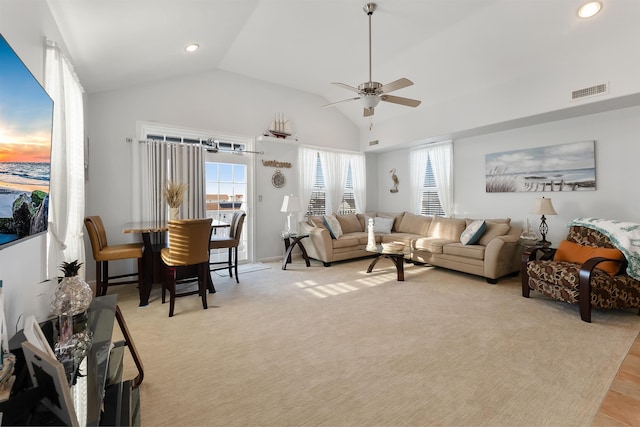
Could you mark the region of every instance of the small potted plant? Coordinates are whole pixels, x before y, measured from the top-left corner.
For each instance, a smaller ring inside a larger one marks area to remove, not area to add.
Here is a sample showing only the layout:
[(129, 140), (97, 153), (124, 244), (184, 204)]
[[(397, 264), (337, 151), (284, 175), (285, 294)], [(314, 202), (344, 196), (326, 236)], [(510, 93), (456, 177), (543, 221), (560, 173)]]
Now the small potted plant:
[(187, 187), (186, 184), (168, 181), (163, 190), (163, 196), (168, 204), (170, 213), (169, 218), (172, 219), (177, 219), (180, 206), (182, 203), (185, 191)]

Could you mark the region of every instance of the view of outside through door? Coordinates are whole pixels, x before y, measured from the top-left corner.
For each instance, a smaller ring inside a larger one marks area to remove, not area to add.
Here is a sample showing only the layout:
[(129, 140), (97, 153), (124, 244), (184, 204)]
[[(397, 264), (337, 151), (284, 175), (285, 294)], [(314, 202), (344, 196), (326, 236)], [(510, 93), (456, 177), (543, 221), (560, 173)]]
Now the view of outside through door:
[[(247, 188), (247, 165), (234, 163), (206, 162), (205, 167), (206, 191), (206, 211), (207, 217), (224, 222), (230, 223), (234, 213), (238, 211), (247, 212), (248, 195)], [(238, 248), (238, 260), (243, 261), (248, 259), (247, 246), (247, 223), (245, 223), (241, 242)], [(211, 262), (226, 261), (228, 256), (228, 249), (211, 250)], [(219, 229), (216, 233), (225, 233), (227, 229)]]

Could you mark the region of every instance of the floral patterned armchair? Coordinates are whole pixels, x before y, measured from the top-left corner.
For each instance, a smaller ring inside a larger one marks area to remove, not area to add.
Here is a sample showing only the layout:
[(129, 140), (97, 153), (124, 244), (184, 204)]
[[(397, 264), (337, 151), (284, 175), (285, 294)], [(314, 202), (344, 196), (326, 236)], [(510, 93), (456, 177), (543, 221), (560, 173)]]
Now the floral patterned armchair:
[[(640, 281), (631, 277), (626, 273), (627, 261), (623, 255), (617, 263), (621, 265), (617, 272), (612, 275), (596, 267), (603, 262), (611, 261), (609, 258), (597, 257), (588, 259), (582, 264), (565, 261), (554, 260), (555, 249), (543, 249), (536, 248), (523, 253), (521, 271), (523, 297), (529, 298), (531, 289), (541, 292), (545, 296), (570, 303), (578, 303), (582, 320), (586, 322), (591, 322), (591, 308), (640, 308)], [(599, 231), (585, 226), (572, 225), (567, 236), (567, 241), (588, 247), (616, 249), (611, 239)]]

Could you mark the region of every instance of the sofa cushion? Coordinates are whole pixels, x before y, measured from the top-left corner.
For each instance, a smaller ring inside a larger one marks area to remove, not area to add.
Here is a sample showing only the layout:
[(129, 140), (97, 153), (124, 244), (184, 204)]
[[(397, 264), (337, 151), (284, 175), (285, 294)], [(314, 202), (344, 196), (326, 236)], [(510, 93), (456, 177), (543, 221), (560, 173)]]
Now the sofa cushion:
[(621, 262), (610, 261), (612, 262), (602, 262), (595, 267), (600, 269), (612, 276), (618, 273), (624, 259), (623, 253), (619, 249), (602, 248), (586, 246), (564, 240), (559, 244), (554, 257), (554, 261), (565, 261), (579, 264), (581, 265), (589, 259), (596, 257), (602, 257), (617, 260)]
[(476, 220), (467, 225), (460, 238), (461, 243), (465, 245), (474, 245), (480, 238), (486, 229), (486, 224), (484, 220)]
[(422, 237), (414, 240), (413, 247), (416, 250), (421, 250), (428, 251), (434, 254), (443, 254), (443, 246), (454, 242), (450, 240), (437, 238), (433, 237)]
[(425, 236), (429, 235), (428, 234), (429, 227), (431, 223), (431, 217), (423, 215), (417, 215), (407, 212), (405, 212), (397, 228), (397, 231), (403, 233), (407, 233)]
[(345, 234), (353, 232), (359, 232), (363, 231), (363, 229), (358, 218), (356, 214), (348, 214), (344, 215), (336, 214), (335, 215), (337, 219), (340, 224), (342, 231)]
[(485, 250), (485, 246), (479, 245), (466, 245), (462, 243), (451, 243), (443, 246), (443, 253), (446, 254), (458, 256), (475, 259), (482, 260), (484, 259)]
[(396, 213), (390, 213), (378, 212), (377, 217), (389, 218), (393, 218), (394, 220), (391, 231), (395, 232), (398, 231), (397, 227), (401, 221), (405, 213), (406, 212)]
[(511, 228), (509, 224), (505, 223), (497, 223), (486, 219), (486, 229), (480, 238), (477, 243), (478, 244), (486, 246), (490, 241), (496, 237), (506, 235)]
[(360, 247), (361, 245), (359, 236), (355, 233), (353, 234), (343, 235), (337, 239), (332, 240), (332, 245), (334, 249), (350, 247)]
[(467, 224), (464, 219), (444, 218), (445, 217), (434, 216), (431, 221), (428, 236), (431, 237), (448, 240), (456, 242), (460, 241), (460, 237)]
[(331, 215), (324, 215), (323, 220), (324, 224), (328, 230), (332, 238), (335, 239), (339, 238), (343, 233), (340, 224), (335, 216)]

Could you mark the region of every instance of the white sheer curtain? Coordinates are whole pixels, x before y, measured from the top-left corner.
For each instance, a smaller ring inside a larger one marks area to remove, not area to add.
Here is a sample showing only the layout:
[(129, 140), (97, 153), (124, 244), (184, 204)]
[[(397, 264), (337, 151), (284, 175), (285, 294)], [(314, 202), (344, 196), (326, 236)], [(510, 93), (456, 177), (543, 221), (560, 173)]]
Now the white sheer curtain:
[(410, 150), (410, 187), (411, 191), (410, 206), (410, 211), (416, 214), (421, 214), (423, 196), (423, 190), (424, 183), (428, 160), (428, 151), (426, 147)]
[(349, 154), (343, 153), (324, 151), (319, 151), (325, 184), (325, 210), (327, 214), (338, 211), (341, 203), (343, 199), (345, 186), (348, 173), (349, 160)]
[(58, 267), (64, 261), (78, 261), (85, 265), (85, 255), (83, 235), (85, 202), (84, 151), (84, 127), (83, 90), (72, 66), (54, 42), (46, 40), (46, 45), (44, 87), (54, 101), (53, 128), (51, 158), (50, 191), (47, 243), (47, 270), (49, 277), (55, 277), (59, 274)]
[(180, 207), (180, 213), (179, 218), (184, 219), (206, 218), (204, 162), (204, 150), (201, 145), (191, 144), (171, 144), (169, 149), (170, 153), (170, 180), (177, 183), (183, 183), (187, 185), (184, 200)]
[(303, 212), (306, 212), (310, 202), (313, 191), (314, 182), (315, 182), (318, 150), (304, 147), (300, 147), (298, 153), (300, 193), (301, 191), (300, 198)]
[(132, 220), (137, 221), (156, 221), (163, 222), (168, 219), (167, 205), (162, 198), (162, 192), (168, 178), (168, 151), (167, 142), (152, 140), (148, 141), (131, 141), (132, 175)]
[(446, 217), (452, 216), (453, 202), (453, 177), (452, 160), (453, 144), (451, 140), (446, 142), (440, 143), (428, 147), (429, 154), (437, 187), (438, 195), (439, 200)]
[(366, 160), (364, 154), (351, 154), (349, 157), (351, 168), (351, 175), (356, 208), (356, 213), (364, 213), (366, 208)]

